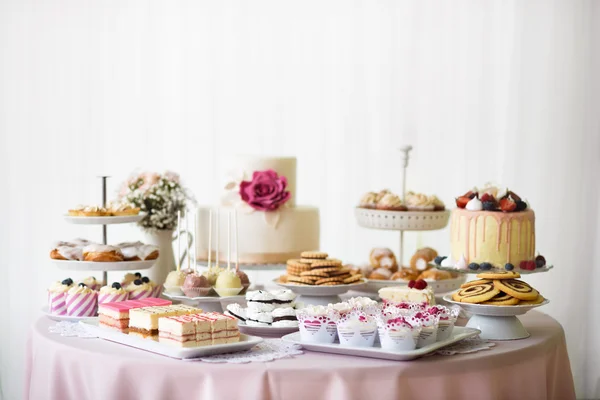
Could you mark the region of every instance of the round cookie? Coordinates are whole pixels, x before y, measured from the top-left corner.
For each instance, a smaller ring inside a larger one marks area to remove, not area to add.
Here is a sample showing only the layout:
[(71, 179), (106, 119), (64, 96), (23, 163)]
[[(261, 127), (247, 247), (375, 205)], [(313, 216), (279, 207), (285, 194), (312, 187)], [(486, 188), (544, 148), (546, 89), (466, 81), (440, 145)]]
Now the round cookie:
[(525, 282), (512, 279), (504, 279), (500, 280), (493, 280), (494, 287), (501, 291), (518, 299), (528, 301), (535, 300), (539, 295), (538, 291), (533, 288)]
[(460, 289), (459, 291), (454, 293), (452, 297), (454, 301), (477, 304), (478, 303), (482, 303), (491, 299), (501, 292), (491, 283), (484, 283), (482, 284), (473, 285), (467, 288)]
[(502, 292), (500, 292), (500, 293), (491, 299), (485, 302), (484, 302), (480, 304), (489, 305), (515, 305), (519, 304), (520, 300), (513, 297)]
[(354, 275), (353, 275), (348, 278), (344, 279), (343, 283), (346, 284), (351, 284), (356, 283), (362, 281), (362, 275), (358, 274)]
[(467, 282), (461, 285), (461, 288), (468, 288), (468, 287), (480, 284), (492, 283), (492, 280), (488, 279), (478, 279), (480, 280), (475, 280)]
[(326, 259), (328, 256), (328, 254), (324, 252), (312, 251), (305, 251), (301, 253), (301, 257), (307, 259)]
[(314, 262), (311, 264), (311, 268), (314, 269), (328, 267), (335, 267), (339, 268), (342, 266), (342, 262), (339, 260), (332, 259), (328, 259), (326, 260), (318, 260)]
[(476, 275), (476, 277), (484, 279), (500, 280), (505, 279), (511, 279), (520, 278), (521, 275), (518, 272), (514, 271), (493, 271), (488, 272), (484, 272)]

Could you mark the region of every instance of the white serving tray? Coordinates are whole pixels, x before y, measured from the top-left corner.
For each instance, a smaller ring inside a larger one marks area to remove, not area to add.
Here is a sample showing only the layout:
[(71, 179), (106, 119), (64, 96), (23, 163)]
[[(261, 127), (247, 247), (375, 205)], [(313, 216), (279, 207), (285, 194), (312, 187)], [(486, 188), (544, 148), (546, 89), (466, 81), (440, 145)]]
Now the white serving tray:
[(42, 313), (52, 320), (59, 322), (64, 321), (74, 322), (85, 321), (97, 321), (98, 317), (97, 316), (91, 317), (78, 317), (74, 316), (62, 315), (51, 314), (48, 309), (48, 306), (43, 306), (41, 310)]
[(423, 231), (443, 229), (447, 225), (450, 214), (450, 210), (438, 211), (389, 211), (363, 208), (357, 207), (355, 210), (355, 216), (359, 225), (365, 228), (404, 231)]
[(449, 345), (471, 337), (477, 336), (480, 332), (478, 329), (455, 326), (451, 337), (446, 340), (433, 343), (433, 344), (417, 349), (411, 351), (397, 352), (385, 350), (381, 348), (378, 340), (375, 341), (374, 347), (347, 347), (341, 346), (337, 340), (332, 344), (310, 343), (305, 343), (300, 340), (300, 332), (290, 334), (282, 337), (282, 340), (291, 343), (300, 345), (305, 349), (311, 351), (354, 356), (374, 358), (396, 361), (407, 361), (415, 359)]
[(82, 261), (74, 260), (56, 260), (52, 259), (55, 265), (61, 269), (67, 270), (90, 271), (118, 271), (141, 270), (150, 269), (157, 261), (157, 259), (144, 261), (131, 261), (109, 262)]
[(82, 324), (91, 332), (103, 339), (142, 350), (177, 359), (192, 359), (212, 355), (236, 352), (248, 350), (264, 340), (258, 337), (241, 334), (239, 342), (227, 344), (187, 348), (181, 348), (158, 342), (151, 340), (125, 334), (112, 329), (98, 326), (98, 321), (81, 321), (80, 324)]
[(67, 214), (63, 216), (66, 221), (70, 223), (76, 224), (95, 225), (106, 225), (113, 224), (132, 223), (137, 222), (143, 219), (146, 215), (145, 213), (141, 213), (137, 215), (121, 216), (71, 216)]
[(297, 294), (307, 296), (333, 296), (345, 293), (350, 290), (362, 290), (365, 284), (363, 282), (355, 284), (346, 284), (331, 286), (305, 285), (300, 284), (280, 283), (277, 279), (273, 279), (273, 283), (291, 290)]
[[(457, 290), (466, 280), (466, 275), (461, 275), (456, 278), (443, 280), (433, 280), (427, 279), (425, 280), (436, 294), (445, 293)], [(361, 291), (373, 293), (378, 293), (379, 289), (386, 287), (399, 286), (407, 286), (409, 281), (401, 280), (380, 280), (366, 279), (366, 285)]]
[(258, 336), (277, 337), (299, 331), (299, 326), (293, 327), (284, 327), (262, 326), (257, 326), (247, 325), (242, 321), (238, 321), (238, 324), (240, 332), (250, 335)]

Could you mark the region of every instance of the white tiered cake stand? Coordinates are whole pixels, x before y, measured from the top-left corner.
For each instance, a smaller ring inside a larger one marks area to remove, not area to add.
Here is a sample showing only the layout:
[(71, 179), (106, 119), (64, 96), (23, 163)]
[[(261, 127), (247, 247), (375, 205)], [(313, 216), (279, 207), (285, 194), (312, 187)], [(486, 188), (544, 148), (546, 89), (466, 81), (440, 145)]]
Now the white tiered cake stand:
[(451, 295), (446, 295), (443, 299), (447, 302), (458, 305), (468, 312), (472, 314), (466, 326), (481, 330), (480, 338), (484, 339), (497, 340), (513, 340), (526, 338), (530, 336), (529, 332), (525, 328), (517, 317), (517, 315), (522, 315), (535, 308), (548, 304), (549, 300), (545, 299), (542, 303), (533, 305), (515, 305), (507, 306), (473, 304), (454, 301)]
[[(401, 266), (404, 259), (404, 231), (431, 231), (446, 228), (450, 215), (450, 210), (436, 211), (390, 211), (355, 207), (355, 216), (358, 224), (363, 227), (372, 229), (400, 231), (398, 261)], [(463, 275), (453, 279), (436, 281), (426, 280), (436, 294), (445, 293), (458, 289), (466, 279)], [(366, 284), (361, 290), (366, 292), (375, 293), (382, 287), (397, 286), (406, 286), (408, 282), (404, 281), (374, 280), (366, 279)], [(405, 198), (406, 192), (406, 171), (408, 166), (409, 156), (412, 146), (405, 146), (399, 149), (403, 154), (403, 170), (402, 197)]]

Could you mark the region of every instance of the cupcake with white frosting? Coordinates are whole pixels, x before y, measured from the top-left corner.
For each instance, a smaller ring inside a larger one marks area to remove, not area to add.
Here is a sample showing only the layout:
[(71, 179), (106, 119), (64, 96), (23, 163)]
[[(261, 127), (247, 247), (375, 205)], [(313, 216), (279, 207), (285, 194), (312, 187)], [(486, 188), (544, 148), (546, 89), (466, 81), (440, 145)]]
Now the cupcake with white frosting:
[(67, 293), (73, 286), (73, 281), (71, 278), (67, 278), (66, 280), (54, 282), (48, 289), (48, 309), (51, 314), (58, 315), (67, 315), (67, 308), (66, 303)]
[(110, 286), (103, 286), (100, 290), (98, 296), (98, 303), (101, 304), (113, 302), (118, 302), (128, 300), (129, 295), (127, 291), (122, 287), (120, 283), (115, 282)]
[(131, 284), (127, 286), (126, 290), (128, 293), (128, 300), (138, 300), (150, 297), (152, 296), (154, 288), (148, 283), (143, 282), (142, 279), (135, 279)]
[(67, 315), (79, 317), (91, 317), (96, 315), (97, 311), (97, 297), (98, 293), (88, 287), (84, 283), (80, 283), (76, 286), (73, 286), (67, 293), (66, 303), (67, 309)]

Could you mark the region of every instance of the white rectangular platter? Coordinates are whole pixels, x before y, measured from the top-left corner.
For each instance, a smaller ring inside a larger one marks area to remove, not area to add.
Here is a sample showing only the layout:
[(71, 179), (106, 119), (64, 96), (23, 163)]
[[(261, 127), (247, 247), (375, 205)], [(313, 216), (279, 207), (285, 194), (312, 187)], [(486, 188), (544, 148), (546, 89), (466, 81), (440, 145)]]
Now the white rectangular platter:
[(192, 359), (211, 355), (229, 353), (247, 350), (262, 342), (263, 338), (241, 334), (240, 341), (236, 343), (188, 348), (181, 348), (154, 341), (150, 339), (145, 339), (138, 337), (132, 336), (107, 328), (98, 326), (98, 321), (81, 321), (80, 324), (82, 324), (91, 332), (95, 333), (99, 338), (142, 350), (177, 359)]
[(306, 350), (336, 354), (364, 357), (383, 359), (395, 361), (407, 361), (415, 359), (449, 345), (477, 335), (482, 331), (473, 328), (459, 327), (454, 327), (452, 336), (446, 340), (434, 343), (424, 347), (410, 351), (400, 352), (389, 351), (381, 348), (378, 340), (376, 340), (374, 347), (347, 347), (341, 346), (337, 340), (333, 344), (311, 343), (305, 343), (300, 340), (300, 332), (293, 333), (282, 337), (283, 341), (300, 345)]

